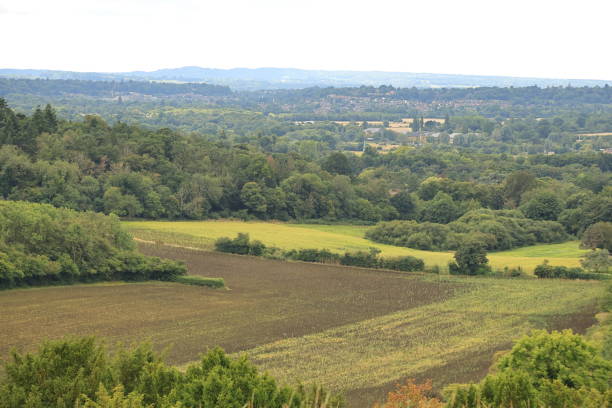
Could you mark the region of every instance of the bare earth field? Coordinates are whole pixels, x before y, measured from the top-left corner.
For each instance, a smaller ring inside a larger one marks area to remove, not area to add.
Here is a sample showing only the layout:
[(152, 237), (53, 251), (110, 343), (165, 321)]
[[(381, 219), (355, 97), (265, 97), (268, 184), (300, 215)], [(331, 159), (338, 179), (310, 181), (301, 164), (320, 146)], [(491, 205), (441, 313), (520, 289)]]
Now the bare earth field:
[(338, 266), (276, 261), (157, 245), (141, 245), (141, 250), (147, 254), (186, 260), (190, 274), (224, 278), (230, 290), (220, 290), (162, 282), (101, 284), (0, 291), (0, 356), (6, 357), (11, 347), (30, 350), (44, 338), (57, 338), (69, 334), (82, 335), (93, 334), (107, 338), (109, 343), (151, 340), (158, 349), (170, 348), (167, 355), (170, 363), (180, 365), (194, 360), (208, 348), (219, 345), (231, 352), (246, 352), (256, 364), (283, 382), (316, 381), (347, 394), (350, 408), (368, 406), (405, 377), (434, 378), (436, 389), (452, 382), (477, 381), (490, 365), (495, 352), (508, 348), (512, 340), (534, 328), (573, 328), (580, 331), (593, 324), (596, 300), (603, 292), (603, 284), (595, 282), (525, 279), (514, 280), (447, 277), (415, 274), (411, 275)]
[(173, 345), (168, 355), (171, 363), (179, 364), (194, 360), (209, 347), (220, 345), (231, 353), (288, 337), (295, 337), (417, 306), (450, 297), (461, 284), (422, 282), (417, 278), (362, 269), (302, 263), (290, 263), (243, 256), (161, 247), (153, 248), (142, 246), (143, 252), (160, 256), (185, 260), (191, 274), (224, 278), (230, 290), (218, 290), (164, 282), (128, 283), (107, 283), (0, 291), (0, 355), (6, 356), (12, 346), (31, 350), (41, 339), (61, 337), (66, 334), (104, 336), (113, 341), (129, 342), (150, 339), (160, 348)]

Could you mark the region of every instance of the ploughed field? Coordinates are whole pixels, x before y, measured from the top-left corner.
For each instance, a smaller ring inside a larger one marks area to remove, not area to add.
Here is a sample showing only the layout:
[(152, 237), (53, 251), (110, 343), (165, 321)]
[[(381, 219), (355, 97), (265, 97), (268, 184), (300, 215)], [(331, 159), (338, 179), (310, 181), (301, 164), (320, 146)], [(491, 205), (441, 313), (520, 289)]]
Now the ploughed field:
[[(348, 251), (367, 250), (372, 247), (380, 248), (382, 256), (413, 256), (423, 259), (427, 266), (437, 265), (445, 268), (453, 256), (453, 252), (435, 252), (383, 244), (371, 241), (363, 238), (369, 226), (292, 224), (264, 222), (220, 221), (137, 221), (124, 223), (137, 239), (205, 249), (213, 249), (215, 240), (221, 237), (235, 237), (239, 232), (249, 233), (251, 238), (259, 240), (265, 244), (283, 249), (301, 249), (306, 248), (327, 249), (331, 251), (341, 253)], [(487, 254), (493, 268), (520, 267), (527, 271), (531, 271), (546, 259), (553, 265), (580, 266), (579, 258), (586, 251), (580, 249), (578, 240), (564, 243), (536, 245), (502, 252), (494, 252)]]
[(69, 334), (80, 335), (93, 334), (107, 338), (110, 344), (151, 340), (158, 349), (168, 348), (168, 362), (179, 365), (195, 360), (208, 348), (219, 345), (231, 352), (246, 352), (256, 364), (283, 382), (314, 381), (347, 393), (350, 407), (368, 406), (405, 377), (434, 378), (436, 389), (453, 382), (476, 381), (486, 372), (496, 351), (508, 348), (512, 341), (534, 328), (573, 328), (580, 331), (593, 324), (597, 301), (605, 286), (600, 282), (524, 279), (465, 278), (420, 274), (405, 274), (329, 265), (277, 261), (158, 245), (141, 244), (141, 250), (147, 254), (185, 260), (190, 274), (224, 278), (229, 289), (214, 289), (161, 282), (97, 284), (12, 290), (0, 292), (0, 356), (6, 357), (10, 348), (33, 349), (43, 338), (56, 338)]

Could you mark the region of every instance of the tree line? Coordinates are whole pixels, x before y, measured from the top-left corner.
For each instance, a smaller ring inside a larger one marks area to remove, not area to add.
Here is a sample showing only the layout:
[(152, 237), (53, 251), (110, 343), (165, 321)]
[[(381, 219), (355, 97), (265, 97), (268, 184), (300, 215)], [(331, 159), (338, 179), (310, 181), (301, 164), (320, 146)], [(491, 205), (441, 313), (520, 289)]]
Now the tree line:
[[(335, 151), (319, 152), (316, 144), (295, 152), (271, 153), (257, 145), (224, 140), (222, 135), (214, 136), (180, 132), (167, 129), (151, 130), (123, 123), (110, 125), (97, 116), (87, 116), (81, 121), (59, 120), (51, 106), (38, 109), (30, 116), (15, 113), (0, 99), (0, 196), (6, 199), (31, 201), (84, 211), (88, 210), (128, 217), (186, 219), (222, 218), (301, 220), (313, 219), (375, 222), (400, 219), (435, 224), (450, 224), (472, 210), (518, 210), (529, 219), (562, 223), (567, 233), (580, 235), (591, 224), (612, 219), (610, 180), (612, 155), (591, 152), (546, 156), (512, 156), (504, 154), (485, 154), (459, 150), (442, 151), (426, 147), (415, 149), (405, 147), (384, 155), (369, 147), (361, 156)], [(314, 130), (313, 135), (326, 135)]]
[(5, 96), (13, 94), (35, 94), (43, 96), (62, 96), (75, 94), (96, 97), (117, 97), (134, 93), (155, 96), (195, 95), (199, 96), (227, 96), (233, 94), (229, 87), (202, 83), (182, 83), (139, 81), (130, 80), (122, 81), (99, 81), (64, 79), (56, 79), (52, 80), (41, 79), (0, 78), (0, 96)]

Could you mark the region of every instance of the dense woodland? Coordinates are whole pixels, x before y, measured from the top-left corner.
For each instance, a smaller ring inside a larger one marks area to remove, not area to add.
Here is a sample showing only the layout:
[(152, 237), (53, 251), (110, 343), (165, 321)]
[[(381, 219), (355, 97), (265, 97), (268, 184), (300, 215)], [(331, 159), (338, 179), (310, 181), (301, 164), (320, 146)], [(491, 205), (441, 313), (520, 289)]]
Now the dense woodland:
[(281, 136), (299, 146), (292, 152), (278, 152), (265, 148), (266, 140), (275, 141), (263, 133), (248, 134), (244, 140), (228, 138), (223, 131), (216, 135), (182, 132), (169, 129), (148, 129), (120, 122), (113, 124), (90, 114), (80, 121), (68, 121), (58, 118), (54, 108), (48, 105), (28, 116), (15, 112), (0, 99), (0, 196), (6, 199), (36, 202), (83, 211), (95, 211), (127, 217), (186, 219), (233, 217), (252, 219), (350, 221), (372, 223), (389, 220), (409, 220), (413, 223), (396, 224), (410, 229), (411, 241), (397, 241), (397, 233), (373, 232), (372, 238), (385, 242), (396, 242), (424, 249), (454, 249), (465, 234), (479, 233), (488, 242), (488, 249), (505, 249), (541, 242), (559, 242), (583, 233), (591, 223), (612, 221), (612, 192), (610, 185), (612, 155), (594, 151), (582, 151), (551, 155), (529, 155), (487, 154), (459, 148), (406, 147), (384, 154), (369, 146), (361, 156), (330, 149), (321, 151), (313, 140), (300, 140), (302, 132), (334, 142), (334, 131), (291, 131)]

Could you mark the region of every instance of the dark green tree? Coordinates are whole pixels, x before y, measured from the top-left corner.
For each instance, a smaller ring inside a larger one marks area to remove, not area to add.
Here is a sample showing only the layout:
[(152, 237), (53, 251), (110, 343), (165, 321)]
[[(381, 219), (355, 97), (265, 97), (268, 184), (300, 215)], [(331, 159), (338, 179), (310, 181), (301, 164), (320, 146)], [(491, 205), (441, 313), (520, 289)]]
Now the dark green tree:
[(557, 220), (563, 208), (563, 203), (557, 194), (550, 191), (541, 191), (534, 195), (525, 203), (520, 207), (521, 211), (529, 218), (540, 220)]
[(351, 165), (346, 155), (341, 152), (334, 152), (328, 156), (323, 160), (322, 167), (325, 170), (333, 174), (337, 174), (350, 176), (352, 173)]
[(480, 275), (490, 272), (490, 268), (486, 254), (485, 245), (479, 241), (468, 241), (461, 244), (461, 245), (454, 254), (455, 262), (449, 263), (449, 270), (451, 274)]
[(410, 193), (406, 191), (401, 191), (390, 198), (390, 202), (393, 207), (397, 210), (401, 219), (413, 219), (415, 215), (416, 205)]

